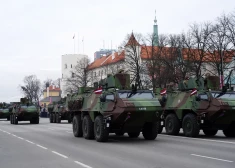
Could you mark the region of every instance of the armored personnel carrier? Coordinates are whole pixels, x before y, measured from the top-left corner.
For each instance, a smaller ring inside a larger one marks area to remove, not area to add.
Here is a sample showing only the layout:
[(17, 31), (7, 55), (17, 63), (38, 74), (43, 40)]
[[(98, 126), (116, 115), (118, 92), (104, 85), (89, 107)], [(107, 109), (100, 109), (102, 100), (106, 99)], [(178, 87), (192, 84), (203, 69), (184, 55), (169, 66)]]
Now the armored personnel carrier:
[(4, 102), (2, 103), (0, 103), (0, 119), (5, 118), (9, 121), (10, 119), (10, 113), (8, 108), (9, 106), (10, 105)]
[(226, 91), (222, 91), (216, 92), (210, 90), (218, 90), (219, 86), (219, 78), (211, 76), (205, 79), (205, 80), (201, 77), (197, 79), (195, 78), (191, 78), (186, 81), (181, 81), (178, 86), (178, 90), (167, 90), (167, 92), (161, 96), (160, 100), (162, 105), (164, 108), (163, 119), (165, 128), (167, 134), (172, 135), (178, 135), (180, 128), (183, 128), (184, 135), (190, 137), (194, 137), (198, 136), (200, 130), (202, 129), (206, 136), (214, 136), (218, 130), (223, 130), (224, 134), (229, 137), (235, 136), (235, 128), (234, 124), (235, 120), (235, 105), (234, 92), (228, 92), (225, 94)]
[(50, 118), (49, 116), (50, 123), (61, 123), (61, 120), (68, 120), (68, 123), (71, 123), (71, 112), (70, 114), (66, 108), (66, 98), (64, 98), (59, 101), (59, 102), (51, 104), (48, 105), (48, 110), (49, 114)]
[(30, 121), (31, 124), (39, 124), (39, 108), (36, 104), (32, 103), (31, 104), (27, 98), (21, 98), (20, 101), (20, 103), (12, 103), (12, 106), (9, 107), (10, 113), (10, 118), (11, 124), (18, 124), (19, 121)]
[(70, 110), (72, 114), (73, 118), (73, 132), (75, 137), (82, 137), (82, 136), (86, 139), (91, 139), (95, 138), (99, 142), (103, 142), (107, 141), (110, 133), (115, 133), (118, 135), (123, 135), (124, 133), (128, 133), (129, 137), (134, 138), (138, 137), (141, 131), (146, 140), (153, 140), (157, 137), (158, 131), (158, 124), (162, 112), (162, 108), (158, 100), (153, 95), (152, 91), (148, 90), (139, 90), (134, 86), (130, 87), (130, 74), (118, 73), (115, 75), (108, 75), (106, 79), (102, 80), (99, 84), (95, 83), (93, 90), (80, 89), (80, 92), (73, 96), (76, 97), (74, 104), (70, 104), (70, 107), (77, 107)]

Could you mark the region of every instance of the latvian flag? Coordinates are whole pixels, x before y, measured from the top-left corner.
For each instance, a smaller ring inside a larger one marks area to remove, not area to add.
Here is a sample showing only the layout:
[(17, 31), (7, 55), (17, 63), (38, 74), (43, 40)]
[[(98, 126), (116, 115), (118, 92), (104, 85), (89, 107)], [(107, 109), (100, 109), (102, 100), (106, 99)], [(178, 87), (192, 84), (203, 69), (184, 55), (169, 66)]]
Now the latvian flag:
[(195, 88), (191, 91), (190, 96), (197, 94), (195, 93), (197, 93), (197, 89)]
[(101, 87), (99, 88), (95, 90), (94, 89), (95, 94), (101, 94), (102, 92), (102, 88)]
[(167, 88), (165, 88), (161, 90), (160, 93), (161, 95), (165, 95), (167, 90), (165, 89)]

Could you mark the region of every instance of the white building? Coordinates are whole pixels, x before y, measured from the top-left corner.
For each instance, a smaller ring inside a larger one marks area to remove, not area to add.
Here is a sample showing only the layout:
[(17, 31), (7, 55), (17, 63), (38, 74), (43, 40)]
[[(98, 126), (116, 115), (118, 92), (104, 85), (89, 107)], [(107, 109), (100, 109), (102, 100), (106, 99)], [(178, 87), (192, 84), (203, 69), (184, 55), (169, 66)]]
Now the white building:
[(78, 61), (83, 58), (86, 57), (88, 58), (88, 56), (83, 54), (64, 54), (66, 55), (62, 55), (61, 68), (62, 77), (61, 78), (61, 85), (62, 95), (61, 93), (62, 98), (67, 95), (66, 90), (65, 92), (66, 86), (66, 79), (72, 77), (72, 72), (71, 72), (75, 66), (76, 66)]

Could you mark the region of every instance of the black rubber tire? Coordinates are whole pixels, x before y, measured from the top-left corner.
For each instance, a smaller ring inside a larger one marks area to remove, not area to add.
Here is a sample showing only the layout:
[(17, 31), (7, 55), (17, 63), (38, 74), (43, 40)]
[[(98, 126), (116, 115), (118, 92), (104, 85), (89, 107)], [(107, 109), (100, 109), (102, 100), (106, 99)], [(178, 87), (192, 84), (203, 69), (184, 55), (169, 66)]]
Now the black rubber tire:
[(184, 134), (187, 137), (197, 137), (199, 135), (200, 129), (200, 125), (198, 124), (196, 115), (195, 115), (191, 113), (187, 114), (184, 116), (182, 125)]
[(118, 136), (123, 136), (124, 134), (124, 132), (116, 132), (114, 133)]
[(53, 123), (53, 117), (51, 113), (49, 115), (49, 119), (50, 123)]
[(10, 124), (13, 124), (13, 119), (11, 114), (10, 117)]
[(97, 142), (104, 142), (108, 141), (109, 133), (109, 128), (106, 127), (104, 122), (103, 121), (103, 116), (100, 115), (95, 118), (94, 127), (94, 132), (95, 138)]
[(56, 117), (54, 113), (53, 112), (52, 117), (53, 122), (51, 123), (56, 123)]
[(172, 113), (171, 113), (169, 114), (168, 114), (165, 120), (165, 126), (166, 134), (171, 135), (178, 135), (180, 130), (180, 122), (176, 115)]
[(34, 124), (39, 124), (39, 117), (38, 117), (34, 119)]
[(215, 136), (217, 134), (218, 130), (214, 129), (203, 129), (204, 134), (207, 136)]
[(227, 137), (235, 137), (235, 128), (233, 124), (231, 124), (227, 129), (223, 130), (223, 134)]
[(159, 123), (157, 122), (152, 122), (150, 123), (145, 123), (143, 128), (142, 133), (145, 139), (148, 140), (155, 140), (158, 134), (158, 127)]
[(73, 118), (73, 125), (72, 123), (73, 129), (73, 133), (75, 137), (82, 137), (83, 135), (82, 128), (82, 124), (81, 115), (75, 115)]
[(7, 121), (11, 120), (10, 119), (10, 115), (8, 118), (7, 116)]
[(82, 123), (83, 138), (84, 137), (86, 139), (94, 139), (94, 124), (91, 119), (89, 115), (85, 115), (87, 116), (84, 116)]
[(12, 124), (15, 124), (15, 117), (13, 113), (12, 118)]
[(140, 132), (129, 132), (128, 135), (130, 138), (138, 138), (140, 134)]

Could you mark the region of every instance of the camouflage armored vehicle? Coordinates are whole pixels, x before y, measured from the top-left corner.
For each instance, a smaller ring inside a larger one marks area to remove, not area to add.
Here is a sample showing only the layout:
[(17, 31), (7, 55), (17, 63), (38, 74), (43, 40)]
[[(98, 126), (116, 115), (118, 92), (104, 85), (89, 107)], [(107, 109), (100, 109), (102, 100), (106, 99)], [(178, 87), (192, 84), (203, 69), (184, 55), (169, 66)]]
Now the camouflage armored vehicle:
[(228, 92), (224, 91), (216, 92), (210, 90), (218, 90), (219, 86), (219, 78), (211, 76), (204, 80), (202, 77), (198, 79), (194, 78), (191, 78), (187, 81), (181, 81), (178, 86), (178, 90), (167, 90), (167, 93), (163, 94), (160, 99), (161, 103), (164, 108), (164, 112), (162, 116), (167, 134), (172, 135), (178, 135), (180, 128), (183, 128), (184, 135), (190, 137), (197, 137), (201, 128), (206, 136), (214, 136), (218, 130), (223, 130), (225, 136), (230, 137), (235, 136), (235, 105), (234, 92)]
[(71, 123), (71, 113), (69, 113), (65, 105), (66, 105), (66, 98), (64, 98), (59, 101), (59, 102), (51, 104), (48, 105), (48, 110), (49, 114), (50, 118), (49, 116), (50, 123), (61, 123), (61, 120), (68, 120), (68, 123)]
[(10, 119), (10, 113), (8, 108), (10, 105), (4, 102), (2, 103), (0, 103), (0, 119), (7, 118), (8, 122)]
[(128, 133), (129, 137), (134, 138), (138, 137), (141, 131), (146, 140), (153, 140), (157, 137), (158, 131), (158, 124), (162, 112), (162, 108), (158, 100), (153, 95), (152, 91), (148, 90), (137, 90), (135, 86), (130, 87), (130, 78), (129, 74), (118, 73), (114, 76), (110, 75), (99, 83), (102, 88), (98, 86), (97, 82), (95, 85), (95, 90), (89, 90), (81, 89), (77, 96), (76, 103), (77, 109), (71, 110), (73, 118), (73, 132), (75, 137), (82, 137), (82, 136), (86, 139), (91, 139), (95, 138), (97, 142), (102, 142), (107, 141), (110, 133), (115, 133), (118, 135), (123, 135), (124, 133)]
[(24, 98), (21, 98), (20, 101), (20, 103), (12, 103), (12, 106), (10, 107), (9, 108), (11, 115), (10, 113), (10, 118), (11, 124), (18, 124), (19, 121), (30, 121), (31, 124), (39, 124), (39, 108), (36, 104), (32, 103), (29, 102), (28, 99)]

